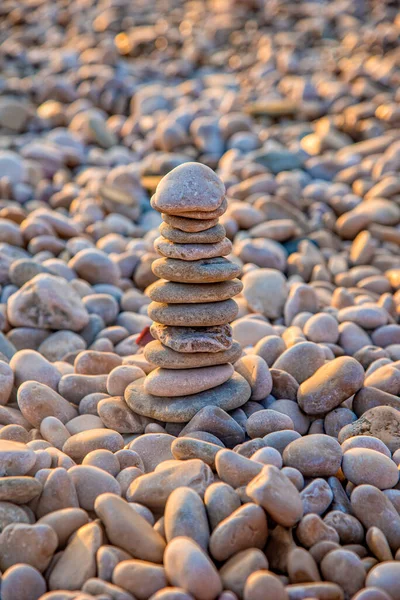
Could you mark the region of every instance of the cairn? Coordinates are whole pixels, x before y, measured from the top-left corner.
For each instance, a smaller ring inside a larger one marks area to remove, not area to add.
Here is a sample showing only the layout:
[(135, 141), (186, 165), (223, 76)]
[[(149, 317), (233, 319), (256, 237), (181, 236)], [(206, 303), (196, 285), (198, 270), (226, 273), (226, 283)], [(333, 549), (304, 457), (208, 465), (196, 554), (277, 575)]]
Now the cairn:
[(250, 398), (250, 387), (246, 380), (234, 370), (232, 365), (241, 355), (241, 347), (233, 338), (230, 323), (237, 316), (238, 306), (232, 298), (242, 290), (242, 283), (237, 278), (241, 267), (225, 258), (233, 249), (230, 240), (225, 237), (225, 229), (217, 220), (227, 209), (224, 184), (210, 168), (199, 163), (187, 163), (177, 167), (162, 179), (151, 202), (153, 208), (162, 213), (163, 221), (160, 227), (161, 236), (155, 240), (154, 247), (162, 257), (153, 263), (152, 270), (160, 279), (146, 289), (151, 301), (147, 312), (152, 319), (151, 334), (156, 339), (145, 346), (145, 358), (157, 367), (144, 378), (131, 384), (126, 391), (126, 400), (131, 409), (138, 414), (165, 422), (186, 423), (201, 409), (210, 404), (229, 411), (243, 405)]

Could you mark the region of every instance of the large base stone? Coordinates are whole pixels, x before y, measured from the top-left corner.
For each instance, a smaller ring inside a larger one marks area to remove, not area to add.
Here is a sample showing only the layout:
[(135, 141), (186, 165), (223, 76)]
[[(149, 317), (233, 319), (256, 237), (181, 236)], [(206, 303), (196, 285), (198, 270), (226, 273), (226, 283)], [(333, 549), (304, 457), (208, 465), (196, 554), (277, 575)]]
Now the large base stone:
[(251, 394), (250, 386), (240, 374), (234, 373), (231, 379), (221, 385), (209, 390), (196, 394), (169, 399), (148, 394), (143, 390), (144, 378), (137, 380), (128, 386), (125, 391), (125, 400), (132, 411), (140, 415), (145, 416), (169, 423), (187, 423), (200, 409), (210, 405), (219, 407), (226, 411), (234, 410), (247, 402)]

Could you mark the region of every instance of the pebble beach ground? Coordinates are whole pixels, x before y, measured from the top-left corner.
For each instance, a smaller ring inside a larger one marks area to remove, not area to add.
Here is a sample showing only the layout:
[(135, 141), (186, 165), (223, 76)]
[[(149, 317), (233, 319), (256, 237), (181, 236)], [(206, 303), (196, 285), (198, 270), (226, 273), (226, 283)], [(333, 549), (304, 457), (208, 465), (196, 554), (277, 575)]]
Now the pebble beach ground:
[(0, 600), (400, 600), (400, 20), (397, 0), (25, 0), (0, 1)]

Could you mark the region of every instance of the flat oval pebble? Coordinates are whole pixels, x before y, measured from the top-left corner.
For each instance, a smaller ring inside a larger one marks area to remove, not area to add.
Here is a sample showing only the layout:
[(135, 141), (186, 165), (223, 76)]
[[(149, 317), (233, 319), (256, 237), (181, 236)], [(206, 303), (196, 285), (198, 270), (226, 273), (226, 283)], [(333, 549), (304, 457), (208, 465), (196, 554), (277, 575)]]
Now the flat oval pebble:
[(353, 448), (369, 448), (376, 451), (381, 453), (390, 458), (391, 458), (391, 452), (383, 442), (377, 438), (372, 436), (364, 435), (356, 435), (358, 436), (350, 437), (340, 444), (344, 453), (349, 450)]
[(185, 396), (198, 393), (218, 386), (224, 383), (233, 375), (234, 370), (231, 364), (227, 364), (195, 369), (186, 369), (182, 371), (178, 371), (166, 369), (154, 369), (144, 381), (144, 389), (146, 393), (158, 396), (172, 397)]
[(211, 327), (221, 325), (228, 323), (236, 318), (238, 311), (238, 306), (234, 300), (229, 299), (224, 301), (195, 304), (197, 309), (193, 310), (193, 304), (168, 304), (156, 302), (151, 302), (148, 307), (148, 311), (149, 317), (158, 323), (170, 326), (193, 327)]
[(266, 409), (264, 410), (257, 411), (250, 416), (246, 424), (246, 431), (251, 438), (257, 438), (262, 437), (276, 431), (294, 429), (293, 422), (290, 417), (273, 410)]
[(235, 279), (234, 280), (211, 284), (211, 283), (192, 284), (176, 283), (170, 281), (160, 280), (154, 283), (146, 289), (146, 292), (153, 301), (170, 304), (181, 304), (183, 299), (185, 304), (192, 303), (216, 302), (229, 299), (239, 293), (243, 287), (239, 280)]
[(343, 453), (342, 469), (344, 474), (347, 479), (356, 485), (367, 484), (373, 485), (379, 489), (386, 489), (394, 487), (397, 483), (399, 479), (399, 472), (397, 466), (391, 459), (372, 449), (364, 448), (353, 448)]
[(238, 265), (222, 257), (217, 258), (201, 259), (194, 261), (186, 261), (173, 258), (163, 258), (155, 260), (152, 264), (153, 273), (158, 277), (171, 281), (181, 283), (213, 283), (222, 282), (234, 279), (239, 276), (241, 270)]
[(284, 465), (296, 468), (306, 477), (324, 477), (336, 474), (340, 467), (342, 458), (342, 451), (338, 442), (329, 436), (322, 434), (313, 434), (293, 441), (286, 446), (283, 455)]
[(103, 448), (115, 452), (123, 448), (123, 439), (121, 435), (114, 431), (103, 429), (98, 429), (94, 428), (89, 430), (74, 434), (66, 441), (63, 447), (63, 451), (74, 460), (79, 461), (83, 459), (90, 451)]
[(228, 381), (210, 390), (176, 398), (170, 399), (160, 396), (154, 396), (145, 392), (144, 387), (144, 380), (139, 380), (127, 387), (125, 394), (125, 399), (129, 407), (136, 413), (150, 415), (154, 418), (165, 422), (178, 423), (186, 423), (202, 408), (206, 406), (216, 406), (228, 411), (243, 405), (249, 399), (251, 392), (250, 387), (245, 379), (235, 372)]

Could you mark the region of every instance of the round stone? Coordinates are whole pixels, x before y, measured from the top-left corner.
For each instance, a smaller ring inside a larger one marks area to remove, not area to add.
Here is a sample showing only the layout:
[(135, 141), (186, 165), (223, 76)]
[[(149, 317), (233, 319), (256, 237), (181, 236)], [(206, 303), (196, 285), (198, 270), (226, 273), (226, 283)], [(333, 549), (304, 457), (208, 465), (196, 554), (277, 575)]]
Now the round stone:
[(171, 242), (182, 244), (194, 244), (192, 243), (208, 244), (220, 242), (225, 238), (225, 229), (220, 223), (208, 229), (197, 232), (186, 232), (172, 226), (165, 222), (160, 225), (159, 230), (162, 236)]
[(311, 434), (293, 441), (285, 448), (283, 455), (284, 465), (296, 468), (306, 477), (326, 477), (336, 475), (341, 465), (342, 453), (339, 443), (333, 438), (324, 434)]
[(222, 282), (233, 279), (239, 276), (241, 271), (240, 266), (222, 257), (217, 258), (204, 259), (193, 261), (187, 261), (169, 258), (163, 258), (155, 260), (152, 264), (152, 271), (157, 277), (181, 283), (207, 283)]
[(160, 368), (154, 370), (145, 378), (144, 389), (147, 393), (164, 397), (176, 397), (194, 394), (213, 388), (226, 382), (233, 374), (234, 370), (232, 364), (228, 364), (209, 367), (188, 369), (180, 371)]
[(194, 303), (213, 302), (222, 301), (233, 297), (241, 292), (243, 286), (240, 280), (234, 278), (234, 280), (211, 284), (206, 283), (200, 284), (189, 284), (172, 282), (164, 280), (159, 280), (150, 285), (146, 290), (146, 293), (153, 301), (170, 304), (180, 304), (184, 298), (186, 304)]
[(17, 183), (21, 183), (24, 179), (26, 174), (26, 169), (23, 162), (21, 158), (17, 153), (10, 151), (4, 150), (0, 152), (0, 177), (6, 176), (13, 184)]
[(238, 311), (238, 306), (234, 300), (230, 299), (219, 302), (207, 303), (199, 303), (194, 306), (191, 304), (177, 304), (169, 305), (164, 303), (152, 302), (148, 307), (148, 314), (150, 318), (159, 323), (172, 326), (201, 327), (207, 327), (225, 324), (232, 321), (236, 318)]
[(154, 241), (154, 249), (160, 254), (168, 258), (190, 261), (213, 258), (227, 255), (231, 253), (232, 249), (232, 244), (228, 238), (224, 238), (221, 242), (204, 244), (198, 243), (182, 243), (180, 244), (172, 242), (161, 236)]
[(27, 564), (16, 564), (11, 567), (3, 574), (1, 587), (3, 600), (37, 600), (45, 594), (46, 590), (46, 584), (45, 580), (39, 571), (33, 567)]
[(387, 561), (373, 567), (369, 572), (367, 576), (366, 583), (367, 588), (374, 586), (386, 592), (392, 600), (400, 600), (400, 563), (397, 561)]
[(185, 423), (189, 421), (203, 408), (207, 406), (216, 406), (226, 411), (234, 410), (247, 402), (251, 394), (250, 386), (244, 378), (235, 372), (228, 381), (210, 390), (187, 396), (167, 400), (163, 397), (155, 396), (146, 393), (144, 389), (144, 379), (138, 380), (128, 386), (125, 392), (125, 400), (130, 408), (138, 414), (169, 423)]
[(212, 327), (193, 328), (189, 327), (177, 327), (164, 325), (157, 323), (152, 323), (150, 330), (152, 336), (168, 347), (177, 352), (187, 353), (206, 352), (217, 352), (230, 349), (233, 343), (232, 336), (232, 328), (228, 325), (223, 325)]
[(156, 192), (153, 198), (154, 206), (159, 211), (171, 214), (179, 214), (193, 211), (208, 212), (213, 211), (221, 205), (225, 195), (225, 186), (216, 174), (207, 166), (199, 163), (189, 162), (180, 165), (170, 171), (160, 182), (157, 187)]
[(368, 484), (372, 485), (382, 490), (394, 487), (397, 483), (399, 478), (399, 472), (396, 464), (388, 457), (372, 449), (366, 448), (352, 448), (344, 453), (342, 463), (342, 469), (346, 479), (355, 485)]
[(230, 349), (212, 353), (208, 352), (184, 353), (175, 351), (156, 340), (149, 343), (145, 346), (144, 353), (145, 358), (151, 363), (163, 368), (172, 369), (190, 369), (190, 368), (211, 366), (219, 364), (234, 363), (240, 358), (242, 351), (240, 344), (234, 341)]
[(22, 443), (6, 440), (0, 440), (0, 477), (9, 476), (24, 476), (32, 468), (36, 460), (36, 456), (32, 449)]
[(72, 258), (68, 264), (79, 276), (92, 285), (102, 283), (117, 285), (120, 275), (119, 270), (117, 266), (109, 257), (106, 253), (98, 249), (87, 248), (80, 251)]
[(7, 307), (7, 315), (10, 322), (14, 327), (29, 327), (54, 330), (65, 329), (75, 331), (81, 330), (89, 322), (89, 316), (79, 296), (64, 278), (46, 274), (39, 274), (27, 282), (23, 287), (10, 297)]

